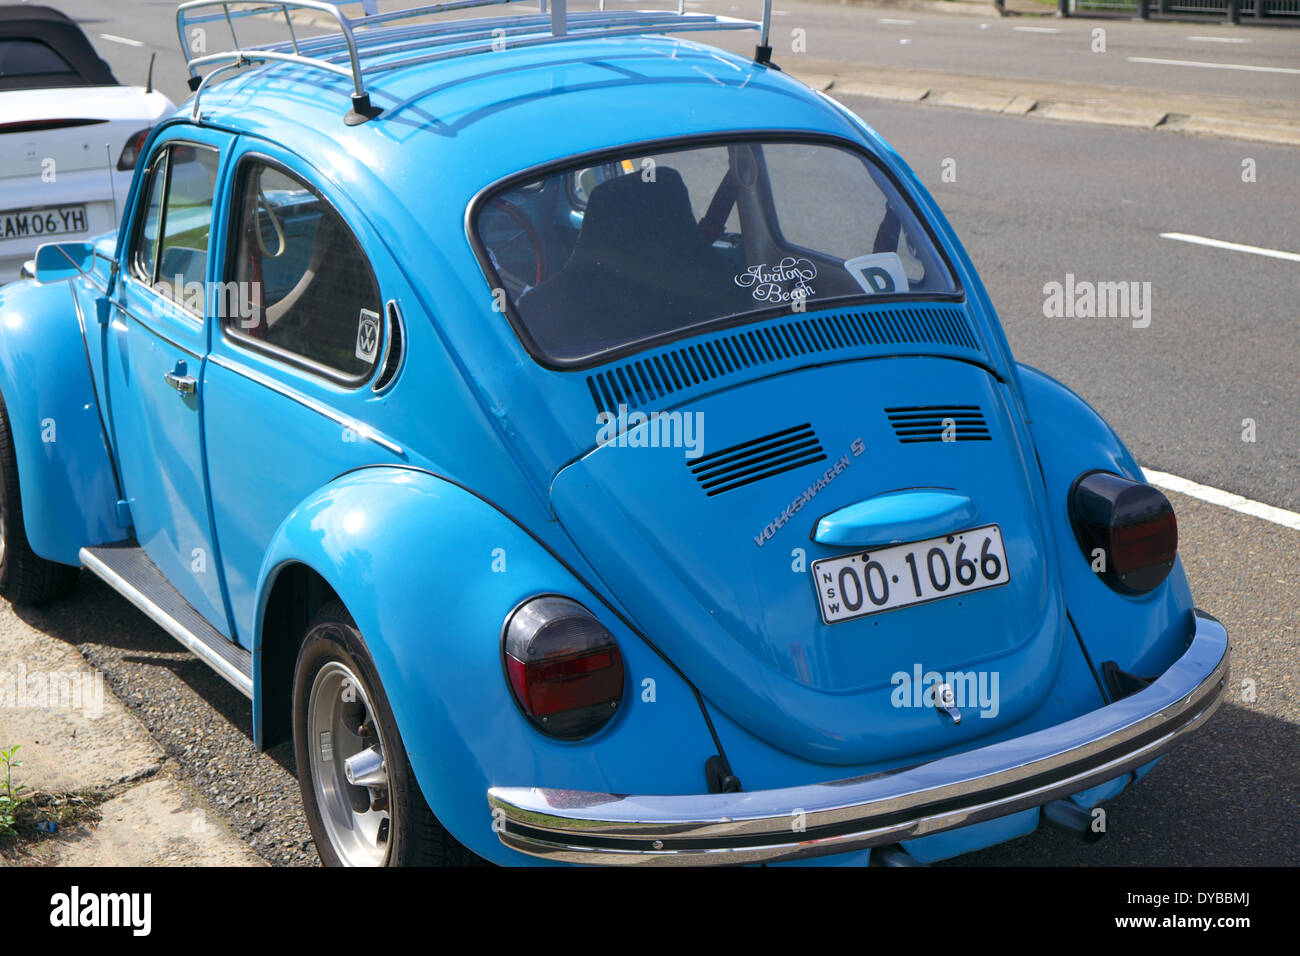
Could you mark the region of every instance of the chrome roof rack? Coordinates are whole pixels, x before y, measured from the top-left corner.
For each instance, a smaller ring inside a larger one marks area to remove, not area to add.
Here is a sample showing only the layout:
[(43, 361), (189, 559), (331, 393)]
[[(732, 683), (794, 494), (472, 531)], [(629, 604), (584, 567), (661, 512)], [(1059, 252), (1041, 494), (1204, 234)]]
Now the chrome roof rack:
[[(403, 22), (466, 9), (502, 6), (520, 0), (455, 0), (380, 13), (377, 0), (190, 0), (177, 8), (177, 30), (195, 96), (191, 113), (197, 120), (201, 95), (218, 75), (255, 63), (287, 62), (331, 73), (352, 81), (351, 109), (344, 119), (350, 126), (365, 122), (381, 113), (371, 102), (365, 80), (376, 73), (427, 62), (501, 50), (598, 37), (744, 29), (760, 30), (755, 61), (770, 64), (769, 32), (772, 0), (763, 0), (762, 22), (685, 11), (685, 0), (677, 0), (677, 11), (605, 11), (605, 0), (600, 0), (598, 10), (568, 12), (566, 0), (539, 0), (541, 15), (501, 16), (414, 23)], [(242, 47), (236, 34), (235, 20), (267, 14), (282, 16), (288, 35), (283, 41)], [(224, 23), (229, 29), (232, 48), (212, 53), (192, 49), (189, 30), (209, 23)], [(338, 32), (299, 38), (290, 12), (313, 11), (337, 22)], [(360, 16), (346, 16), (341, 7), (361, 7)], [(209, 66), (217, 67), (205, 76), (199, 70)]]

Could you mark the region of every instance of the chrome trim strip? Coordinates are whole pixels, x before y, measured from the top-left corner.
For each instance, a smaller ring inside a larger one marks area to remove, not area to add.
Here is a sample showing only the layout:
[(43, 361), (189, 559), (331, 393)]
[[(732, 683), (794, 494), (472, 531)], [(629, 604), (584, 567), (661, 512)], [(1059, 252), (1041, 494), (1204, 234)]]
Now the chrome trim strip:
[(1229, 671), (1229, 637), (1219, 622), (1198, 610), (1190, 647), (1161, 677), (1142, 691), (1054, 727), (911, 767), (822, 784), (746, 793), (646, 796), (593, 793), (521, 787), (491, 787), (486, 796), (495, 815), (505, 814), (498, 836), (505, 845), (528, 854), (562, 862), (625, 865), (692, 865), (751, 863), (819, 856), (917, 838), (1035, 807), (1137, 769), (1163, 754), (1177, 741), (1204, 723), (1219, 706)]
[(207, 357), (208, 361), (249, 379), (327, 418), (353, 430), (357, 435), (383, 447), (406, 461), (407, 455), (402, 447), (364, 423), (332, 410), (328, 406), (297, 391), (257, 371), (218, 355), (210, 353)]
[[(409, 350), (406, 327), (402, 311), (396, 299), (388, 299), (385, 306), (386, 330), (383, 353), (375, 367), (376, 372), (371, 383), (371, 391), (377, 395), (386, 393), (391, 389), (402, 372)], [(383, 379), (396, 341), (400, 350), (397, 357), (397, 365), (385, 382)]]
[(223, 658), (198, 637), (183, 626), (149, 598), (86, 548), (82, 548), (79, 553), (81, 564), (122, 595), (171, 636), (251, 700), (253, 696), (253, 682), (251, 674), (244, 674)]

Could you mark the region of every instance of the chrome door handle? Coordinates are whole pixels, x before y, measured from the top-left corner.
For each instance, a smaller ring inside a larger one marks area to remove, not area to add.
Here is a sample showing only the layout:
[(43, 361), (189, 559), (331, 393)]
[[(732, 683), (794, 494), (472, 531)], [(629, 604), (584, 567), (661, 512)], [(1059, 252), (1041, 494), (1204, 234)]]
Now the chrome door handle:
[(183, 396), (195, 395), (196, 389), (196, 382), (195, 378), (187, 374), (186, 362), (179, 360), (172, 371), (166, 372), (164, 376), (165, 382)]

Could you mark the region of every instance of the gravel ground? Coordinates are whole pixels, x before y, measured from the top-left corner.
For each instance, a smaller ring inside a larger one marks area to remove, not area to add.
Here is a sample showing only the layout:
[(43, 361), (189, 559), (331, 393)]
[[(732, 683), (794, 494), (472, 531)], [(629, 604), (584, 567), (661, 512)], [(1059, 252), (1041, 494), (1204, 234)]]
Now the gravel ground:
[(315, 866), (319, 861), (302, 808), (291, 745), (283, 744), (262, 755), (252, 745), (251, 712), (248, 700), (92, 575), (83, 573), (74, 596), (46, 608), (19, 608), (15, 610), (26, 623), (77, 647), (90, 663), (104, 672), (107, 687), (135, 713), (164, 748), (175, 775), (203, 794), (260, 857), (276, 866)]

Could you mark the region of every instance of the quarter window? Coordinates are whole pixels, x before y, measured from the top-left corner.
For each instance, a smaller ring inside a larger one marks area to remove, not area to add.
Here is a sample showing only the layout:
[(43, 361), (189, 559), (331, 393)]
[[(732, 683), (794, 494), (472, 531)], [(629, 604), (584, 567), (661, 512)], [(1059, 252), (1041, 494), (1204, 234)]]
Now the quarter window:
[(233, 276), (241, 301), (249, 306), (242, 314), (224, 314), (223, 323), (227, 333), (259, 349), (268, 350), (329, 377), (355, 382), (369, 375), (380, 356), (382, 304), (376, 276), (357, 239), (339, 213), (312, 187), (284, 171), (254, 160), (243, 167), (236, 208), (238, 214)]
[(205, 315), (206, 297), (207, 257), (211, 229), (213, 200), (219, 160), (219, 153), (212, 148), (178, 144), (169, 147), (153, 164), (132, 259), (132, 270), (137, 278), (199, 316)]
[(167, 151), (163, 150), (150, 169), (148, 186), (144, 194), (147, 198), (132, 259), (132, 270), (137, 279), (152, 287), (154, 280), (160, 223), (166, 184)]

